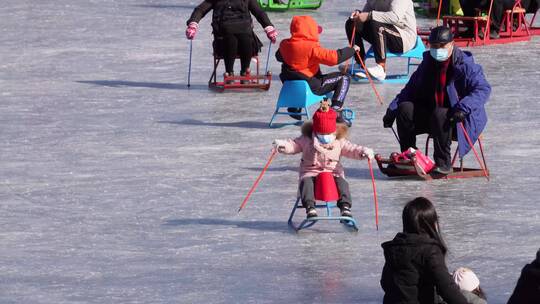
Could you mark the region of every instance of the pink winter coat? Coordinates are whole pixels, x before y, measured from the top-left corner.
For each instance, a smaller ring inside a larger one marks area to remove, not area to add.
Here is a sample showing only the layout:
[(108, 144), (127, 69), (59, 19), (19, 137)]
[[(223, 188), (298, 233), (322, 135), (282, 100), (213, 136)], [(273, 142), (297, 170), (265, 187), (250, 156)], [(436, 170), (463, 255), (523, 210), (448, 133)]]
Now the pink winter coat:
[(284, 154), (296, 154), (302, 152), (299, 175), (300, 180), (306, 177), (313, 177), (322, 172), (332, 172), (334, 176), (345, 178), (344, 170), (340, 162), (341, 156), (356, 159), (362, 159), (366, 158), (363, 156), (365, 147), (351, 143), (338, 128), (337, 137), (331, 144), (321, 144), (315, 136), (305, 134), (294, 139), (288, 139), (285, 145)]

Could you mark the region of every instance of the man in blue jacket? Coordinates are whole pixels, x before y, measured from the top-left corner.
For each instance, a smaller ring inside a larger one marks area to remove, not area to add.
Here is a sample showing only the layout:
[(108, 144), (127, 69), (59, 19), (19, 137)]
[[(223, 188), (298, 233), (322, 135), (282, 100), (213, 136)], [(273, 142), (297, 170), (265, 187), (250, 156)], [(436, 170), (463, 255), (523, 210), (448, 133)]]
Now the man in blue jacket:
[(432, 30), (429, 37), (430, 51), (424, 53), (423, 60), (404, 88), (395, 98), (389, 106), (383, 120), (384, 128), (391, 128), (396, 119), (402, 152), (411, 147), (416, 148), (416, 134), (428, 133), (434, 138), (434, 152), (433, 157), (436, 165), (435, 172), (442, 174), (448, 174), (452, 172), (451, 159), (451, 140), (457, 137), (460, 159), (471, 149), (461, 128), (456, 128), (456, 124), (462, 122), (473, 144), (486, 126), (487, 118), (484, 106), (490, 96), (491, 88), (484, 76), (481, 66), (475, 63), (470, 52), (463, 51), (454, 45), (453, 36), (449, 28), (440, 25)]

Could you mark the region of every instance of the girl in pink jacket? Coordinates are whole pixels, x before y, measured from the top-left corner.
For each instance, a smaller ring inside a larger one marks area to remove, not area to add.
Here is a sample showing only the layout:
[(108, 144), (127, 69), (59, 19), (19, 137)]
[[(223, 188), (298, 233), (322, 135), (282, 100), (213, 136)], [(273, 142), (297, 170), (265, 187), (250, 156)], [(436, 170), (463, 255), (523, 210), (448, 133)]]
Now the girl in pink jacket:
[(275, 140), (273, 144), (278, 152), (286, 154), (296, 154), (302, 152), (299, 175), (300, 181), (299, 187), (302, 204), (306, 211), (308, 218), (318, 216), (315, 207), (314, 187), (315, 177), (322, 172), (332, 172), (339, 194), (337, 205), (341, 211), (341, 215), (351, 217), (351, 207), (352, 203), (348, 183), (345, 179), (344, 171), (340, 161), (341, 156), (356, 159), (373, 158), (374, 154), (372, 149), (351, 143), (346, 137), (348, 129), (344, 124), (336, 124), (336, 112), (330, 108), (328, 102), (325, 101), (313, 116), (313, 121), (304, 123), (302, 127), (302, 136), (293, 139), (283, 140)]

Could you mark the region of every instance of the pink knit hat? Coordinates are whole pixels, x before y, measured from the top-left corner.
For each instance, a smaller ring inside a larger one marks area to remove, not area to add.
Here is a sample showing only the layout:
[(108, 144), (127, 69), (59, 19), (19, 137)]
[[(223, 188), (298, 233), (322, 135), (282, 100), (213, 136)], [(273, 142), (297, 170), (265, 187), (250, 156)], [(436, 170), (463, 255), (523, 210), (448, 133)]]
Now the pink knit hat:
[(472, 291), (477, 288), (478, 288), (480, 283), (478, 278), (472, 270), (464, 267), (459, 267), (461, 268), (456, 269), (453, 274), (453, 278), (455, 282), (459, 287), (460, 289), (468, 291)]

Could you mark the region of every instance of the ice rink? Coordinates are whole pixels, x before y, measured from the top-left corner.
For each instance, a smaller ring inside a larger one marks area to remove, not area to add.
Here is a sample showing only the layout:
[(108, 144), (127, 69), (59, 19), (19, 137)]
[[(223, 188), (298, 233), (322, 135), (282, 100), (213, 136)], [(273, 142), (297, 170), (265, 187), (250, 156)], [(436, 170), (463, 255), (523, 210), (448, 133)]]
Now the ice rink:
[[(274, 139), (299, 136), (299, 127), (267, 128), (280, 88), (279, 65), (271, 55), (270, 68), (275, 77), (268, 92), (220, 93), (209, 91), (206, 84), (212, 69), (210, 14), (205, 17), (193, 45), (192, 88), (186, 88), (190, 45), (184, 35), (186, 21), (199, 0), (59, 0), (51, 1), (3, 0), (0, 10), (0, 303), (382, 303), (383, 292), (379, 283), (384, 261), (381, 245), (401, 230), (401, 212), (405, 202), (419, 195), (433, 199), (441, 219), (441, 230), (450, 250), (446, 260), (450, 270), (463, 265), (475, 270), (491, 304), (506, 304), (523, 266), (532, 261), (540, 245), (539, 171), (540, 157), (540, 90), (540, 36), (529, 42), (470, 48), (493, 88), (487, 108), (489, 120), (483, 137), (491, 178), (425, 181), (389, 179), (375, 169), (380, 209), (380, 229), (375, 230), (371, 181), (366, 161), (344, 160), (353, 198), (353, 211), (361, 229), (353, 234), (337, 224), (321, 223), (297, 235), (287, 227), (287, 219), (296, 196), (299, 156), (277, 156), (242, 213), (236, 211), (267, 159)], [(349, 138), (386, 156), (399, 148), (391, 131), (382, 127), (382, 118), (388, 104), (402, 87), (398, 85), (376, 85), (386, 105), (378, 106), (370, 85), (357, 83), (351, 87), (346, 103), (358, 113)], [(327, 0), (319, 10), (268, 14), (280, 33), (279, 40), (288, 37), (289, 21), (294, 14), (309, 14), (324, 26), (321, 43), (330, 49), (347, 45), (343, 24), (352, 10), (363, 6), (363, 1)], [(265, 45), (260, 56), (264, 66), (269, 43), (258, 23), (255, 30)], [(391, 70), (405, 63), (398, 59), (389, 62)], [(419, 25), (433, 25), (435, 20), (419, 19)], [(476, 165), (472, 153), (466, 157), (466, 164)]]

